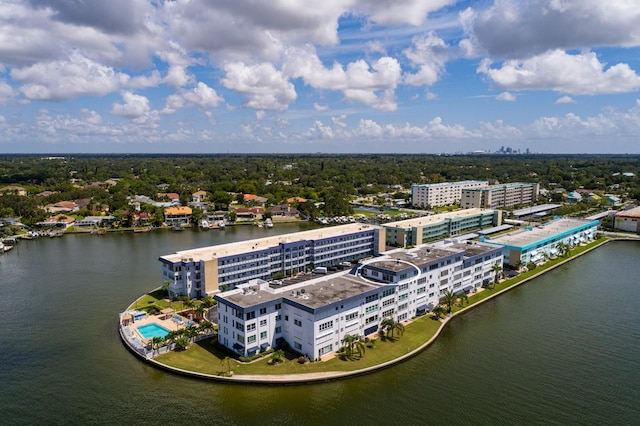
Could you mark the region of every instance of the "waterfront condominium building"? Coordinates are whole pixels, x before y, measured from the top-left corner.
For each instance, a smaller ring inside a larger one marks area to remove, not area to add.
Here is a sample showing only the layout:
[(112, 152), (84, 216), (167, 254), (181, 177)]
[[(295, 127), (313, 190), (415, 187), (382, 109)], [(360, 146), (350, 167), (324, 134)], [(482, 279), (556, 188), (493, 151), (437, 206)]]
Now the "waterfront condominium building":
[(539, 187), (539, 183), (510, 183), (508, 184), (493, 185), (482, 188), (463, 188), (462, 191), (460, 207), (465, 208), (489, 208), (493, 209), (508, 208), (520, 205), (534, 203), (538, 197)]
[(180, 251), (174, 254), (162, 256), (158, 259), (162, 264), (162, 280), (169, 283), (169, 291), (171, 295), (180, 295), (197, 298), (235, 287), (254, 279), (269, 280), (275, 276), (293, 274), (317, 267), (325, 267), (376, 255), (383, 251), (385, 246), (384, 228), (365, 224), (350, 224), (346, 225), (312, 230), (258, 239)]
[(594, 240), (596, 236), (597, 228), (599, 224), (599, 220), (591, 220), (568, 218), (562, 218), (543, 224), (526, 227), (510, 233), (486, 239), (485, 242), (505, 247), (504, 260), (506, 264), (516, 267), (530, 263), (543, 263), (549, 258), (560, 254), (560, 244), (572, 247)]
[(484, 181), (466, 180), (468, 181), (448, 182), (445, 183), (412, 185), (411, 191), (412, 195), (412, 205), (419, 207), (434, 207), (451, 205), (461, 201), (462, 193), (462, 188), (482, 188), (488, 186), (488, 181)]
[(396, 249), (378, 257), (363, 260), (348, 272), (341, 272), (287, 286), (256, 280), (239, 286), (235, 289), (214, 295), (218, 304), (219, 342), (242, 356), (250, 356), (276, 346), (285, 341), (294, 349), (307, 357), (316, 359), (337, 351), (346, 335), (369, 336), (378, 332), (382, 321), (389, 317), (400, 323), (433, 308), (446, 290), (471, 292), (494, 277), (493, 264), (503, 265), (503, 247), (480, 243), (456, 242), (446, 244), (426, 245), (411, 249)]
[(386, 243), (389, 246), (401, 247), (414, 246), (437, 240), (456, 236), (474, 230), (501, 225), (502, 218), (501, 211), (488, 209), (465, 209), (452, 212), (420, 217), (384, 224)]

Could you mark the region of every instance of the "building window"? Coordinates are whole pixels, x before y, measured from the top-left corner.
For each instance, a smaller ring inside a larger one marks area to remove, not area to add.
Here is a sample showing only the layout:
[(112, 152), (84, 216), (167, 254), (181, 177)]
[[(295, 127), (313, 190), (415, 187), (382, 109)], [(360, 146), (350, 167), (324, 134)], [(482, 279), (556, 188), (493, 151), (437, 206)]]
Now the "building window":
[(378, 305), (373, 305), (371, 306), (370, 306), (365, 309), (365, 313), (367, 314), (378, 310)]
[(267, 333), (268, 332), (264, 331), (260, 333), (260, 339), (263, 340), (267, 338)]
[(247, 343), (254, 343), (256, 340), (256, 335), (250, 335), (252, 336), (248, 336)]
[(267, 321), (266, 319), (262, 319), (260, 322), (260, 326), (263, 327), (267, 325)]
[(296, 350), (300, 350), (302, 349), (302, 345), (298, 342), (294, 342), (294, 347)]
[(247, 312), (246, 315), (246, 320), (250, 320), (255, 318), (255, 311), (250, 311), (252, 312)]
[(382, 296), (383, 298), (394, 294), (395, 293), (395, 289), (394, 288), (390, 288), (383, 291)]
[(260, 312), (259, 310), (260, 315), (263, 315), (267, 313), (267, 309), (265, 306), (264, 308), (260, 308)]
[(356, 312), (354, 312), (345, 316), (345, 321), (349, 321), (358, 318), (358, 313)]
[(369, 303), (374, 301), (378, 299), (378, 295), (376, 292), (376, 294), (368, 296), (365, 299), (365, 303)]
[(254, 323), (250, 324), (247, 324), (246, 329), (246, 331), (254, 331), (256, 328), (256, 324)]
[(333, 328), (333, 321), (329, 321), (319, 325), (319, 331), (323, 331), (328, 329)]
[(377, 321), (378, 317), (377, 314), (366, 319), (365, 322), (367, 324), (369, 324), (373, 322)]
[(275, 318), (276, 321), (280, 321), (281, 319), (281, 315), (276, 315)]
[(282, 332), (282, 328), (281, 326), (277, 326), (276, 328), (275, 326), (275, 334), (280, 334)]
[(240, 334), (237, 334), (236, 338), (238, 342), (240, 342), (244, 343), (244, 336)]
[(421, 294), (425, 292), (426, 292), (426, 287), (421, 287), (417, 289), (417, 294)]
[(278, 310), (282, 308), (282, 307), (281, 303), (277, 303), (276, 305), (275, 303), (275, 309)]
[(302, 324), (301, 320), (295, 319), (294, 320), (294, 324), (299, 327), (303, 326), (302, 325)]
[(398, 300), (398, 301), (402, 301), (407, 299), (408, 298), (408, 294), (401, 294), (403, 295), (399, 295)]

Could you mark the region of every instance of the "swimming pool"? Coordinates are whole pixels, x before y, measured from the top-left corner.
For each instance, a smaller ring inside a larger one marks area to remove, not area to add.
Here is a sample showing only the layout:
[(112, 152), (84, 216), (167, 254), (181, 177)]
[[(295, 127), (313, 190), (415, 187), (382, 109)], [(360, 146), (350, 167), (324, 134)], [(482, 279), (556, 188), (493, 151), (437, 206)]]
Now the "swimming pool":
[(143, 326), (137, 327), (138, 332), (140, 333), (143, 338), (147, 339), (155, 337), (160, 337), (164, 338), (168, 333), (169, 335), (169, 330), (155, 323), (151, 323)]

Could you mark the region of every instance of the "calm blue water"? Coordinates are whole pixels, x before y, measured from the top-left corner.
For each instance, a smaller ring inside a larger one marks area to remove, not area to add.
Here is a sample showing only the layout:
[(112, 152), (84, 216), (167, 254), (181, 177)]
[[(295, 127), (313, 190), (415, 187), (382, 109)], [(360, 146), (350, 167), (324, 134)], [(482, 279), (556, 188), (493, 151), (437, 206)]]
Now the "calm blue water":
[(163, 338), (169, 334), (169, 330), (155, 323), (152, 323), (137, 327), (138, 332), (142, 335), (143, 338), (148, 339), (155, 337), (159, 337)]
[(254, 227), (224, 231), (78, 236), (20, 242), (13, 251), (0, 257), (0, 411), (2, 424), (195, 424), (246, 425), (250, 424), (333, 425), (337, 424), (404, 425), (441, 424), (453, 425), (534, 424), (638, 425), (640, 394), (640, 288), (637, 277), (640, 243), (612, 243), (582, 257), (455, 320), (431, 348), (403, 364), (367, 376), (316, 385), (278, 387), (227, 385), (200, 381), (165, 373), (136, 360), (122, 345), (117, 335), (117, 315), (138, 296), (162, 283), (161, 270), (157, 257), (177, 250), (261, 236), (271, 232), (296, 231), (299, 227), (278, 225), (272, 230)]

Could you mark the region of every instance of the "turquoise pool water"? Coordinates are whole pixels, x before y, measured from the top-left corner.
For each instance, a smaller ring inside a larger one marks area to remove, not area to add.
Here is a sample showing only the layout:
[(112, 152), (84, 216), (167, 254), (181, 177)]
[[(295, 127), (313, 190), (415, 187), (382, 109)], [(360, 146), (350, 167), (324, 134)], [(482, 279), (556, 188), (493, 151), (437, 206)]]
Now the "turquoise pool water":
[(169, 330), (155, 323), (151, 323), (143, 326), (137, 327), (137, 329), (143, 338), (147, 339), (155, 337), (160, 337), (164, 338), (169, 332)]

